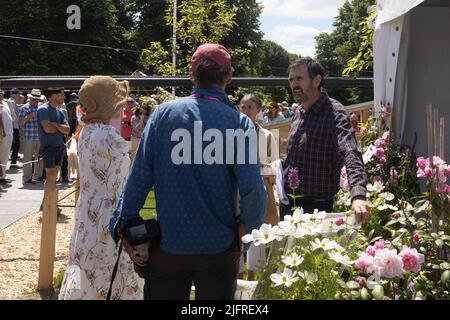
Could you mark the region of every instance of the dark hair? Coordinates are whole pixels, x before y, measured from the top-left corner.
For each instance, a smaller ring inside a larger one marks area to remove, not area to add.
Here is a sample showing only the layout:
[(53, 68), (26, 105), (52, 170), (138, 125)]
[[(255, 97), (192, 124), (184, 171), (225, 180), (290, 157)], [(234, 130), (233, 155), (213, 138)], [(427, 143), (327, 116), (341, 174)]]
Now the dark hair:
[(324, 69), (321, 64), (317, 62), (313, 59), (311, 57), (307, 56), (308, 57), (303, 57), (298, 60), (294, 63), (290, 65), (288, 69), (289, 74), (291, 70), (303, 65), (307, 67), (308, 73), (311, 80), (315, 78), (318, 75), (320, 75), (322, 79), (319, 85), (319, 90), (321, 89), (324, 82), (324, 80), (326, 73)]
[(244, 100), (250, 100), (254, 102), (257, 106), (258, 109), (261, 109), (262, 105), (262, 104), (261, 100), (254, 94), (250, 93), (249, 94), (245, 94), (242, 98), (241, 101)]
[(55, 87), (57, 88), (47, 88), (49, 89), (45, 90), (45, 94), (48, 99), (50, 99), (53, 94), (58, 94), (63, 93), (64, 95), (64, 88), (60, 87)]
[(196, 70), (192, 72), (193, 79), (198, 85), (207, 86), (222, 84), (225, 82), (231, 71), (230, 69), (223, 69), (215, 62), (211, 60), (205, 59), (199, 63)]

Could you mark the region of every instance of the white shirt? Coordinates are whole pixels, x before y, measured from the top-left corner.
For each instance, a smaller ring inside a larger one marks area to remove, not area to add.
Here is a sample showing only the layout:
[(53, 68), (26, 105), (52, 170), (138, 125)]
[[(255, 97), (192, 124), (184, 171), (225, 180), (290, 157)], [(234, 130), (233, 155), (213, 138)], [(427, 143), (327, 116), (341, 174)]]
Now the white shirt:
[(0, 107), (0, 110), (2, 115), (2, 119), (5, 135), (13, 135), (13, 122), (12, 117), (10, 113), (9, 107), (6, 102), (2, 101), (0, 101), (1, 105), (2, 103), (2, 107)]

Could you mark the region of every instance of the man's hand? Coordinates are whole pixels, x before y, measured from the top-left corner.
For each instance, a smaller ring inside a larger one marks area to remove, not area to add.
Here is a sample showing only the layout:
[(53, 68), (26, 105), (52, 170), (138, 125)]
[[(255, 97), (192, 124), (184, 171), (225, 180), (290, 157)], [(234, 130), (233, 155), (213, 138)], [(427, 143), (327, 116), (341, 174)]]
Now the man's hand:
[(131, 260), (140, 266), (144, 266), (146, 265), (148, 261), (148, 257), (142, 257), (134, 254), (134, 249), (123, 237), (122, 239), (122, 243), (125, 250), (128, 254)]
[(368, 219), (369, 213), (369, 208), (366, 200), (362, 199), (354, 198), (352, 201), (352, 205), (351, 207), (352, 211), (355, 215), (357, 224), (358, 223), (363, 223)]

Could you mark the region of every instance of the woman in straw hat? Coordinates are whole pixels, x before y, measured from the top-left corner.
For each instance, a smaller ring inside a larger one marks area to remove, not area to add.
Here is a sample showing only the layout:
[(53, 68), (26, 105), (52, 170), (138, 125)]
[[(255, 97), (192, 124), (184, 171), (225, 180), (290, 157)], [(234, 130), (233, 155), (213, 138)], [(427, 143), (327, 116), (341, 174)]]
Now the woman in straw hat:
[[(128, 154), (128, 145), (117, 130), (108, 123), (116, 114), (120, 113), (129, 91), (128, 82), (119, 82), (110, 77), (96, 76), (88, 79), (84, 82), (79, 92), (80, 106), (84, 114), (82, 120), (85, 124), (81, 132), (78, 143), (79, 168), (80, 180), (80, 196), (77, 204), (75, 220), (70, 246), (69, 261), (68, 267), (64, 276), (59, 299), (106, 299), (111, 282), (114, 266), (118, 257), (118, 250), (109, 232), (109, 221), (129, 169), (130, 161)], [(120, 256), (117, 273), (112, 286), (111, 299), (143, 299), (143, 281), (134, 271), (132, 261), (124, 250)]]

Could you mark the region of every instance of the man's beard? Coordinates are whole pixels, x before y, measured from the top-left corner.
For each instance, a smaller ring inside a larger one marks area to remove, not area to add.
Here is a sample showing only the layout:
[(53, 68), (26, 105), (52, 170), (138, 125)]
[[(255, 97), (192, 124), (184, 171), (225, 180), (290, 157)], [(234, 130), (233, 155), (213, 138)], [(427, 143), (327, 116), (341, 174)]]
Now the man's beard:
[(299, 89), (294, 89), (293, 95), (296, 102), (300, 104), (304, 102), (309, 100), (310, 97), (309, 96), (307, 93), (303, 92), (303, 90)]

